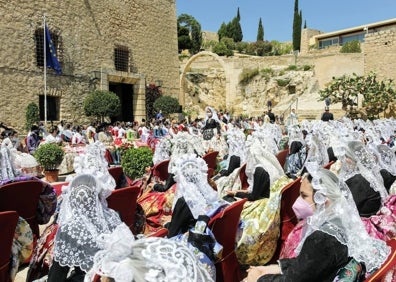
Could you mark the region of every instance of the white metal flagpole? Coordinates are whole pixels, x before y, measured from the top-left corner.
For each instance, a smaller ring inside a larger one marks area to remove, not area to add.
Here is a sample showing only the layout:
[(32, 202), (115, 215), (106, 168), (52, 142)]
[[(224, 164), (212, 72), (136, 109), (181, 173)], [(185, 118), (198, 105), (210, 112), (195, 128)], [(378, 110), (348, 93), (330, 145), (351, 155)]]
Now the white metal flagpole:
[(43, 31), (44, 29), (43, 37), (44, 41), (43, 39), (44, 46), (43, 47), (44, 69), (44, 120), (46, 126), (47, 124), (47, 85), (46, 81), (47, 77), (47, 69), (46, 46), (46, 17), (44, 13), (43, 20)]

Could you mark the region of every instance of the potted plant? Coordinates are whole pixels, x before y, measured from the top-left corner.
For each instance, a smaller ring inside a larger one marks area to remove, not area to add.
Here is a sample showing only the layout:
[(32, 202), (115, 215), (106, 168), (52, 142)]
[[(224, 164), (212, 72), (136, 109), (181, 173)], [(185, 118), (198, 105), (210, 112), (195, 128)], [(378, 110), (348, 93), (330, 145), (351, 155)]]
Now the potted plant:
[(61, 146), (60, 146), (55, 143), (46, 143), (48, 144), (43, 144), (38, 147), (34, 155), (37, 161), (40, 165), (44, 171), (44, 174), (48, 182), (54, 182), (58, 181), (58, 177), (59, 173), (58, 167), (62, 161), (64, 156), (64, 152)]

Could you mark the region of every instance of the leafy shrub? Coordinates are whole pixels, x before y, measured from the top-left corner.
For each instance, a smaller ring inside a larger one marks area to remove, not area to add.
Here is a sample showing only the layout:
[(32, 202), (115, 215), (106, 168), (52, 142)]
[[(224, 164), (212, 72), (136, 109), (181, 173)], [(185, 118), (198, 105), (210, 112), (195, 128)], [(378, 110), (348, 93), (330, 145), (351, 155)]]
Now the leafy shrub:
[(246, 42), (237, 42), (235, 45), (235, 49), (240, 53), (246, 53), (246, 49), (248, 45), (248, 43)]
[(342, 53), (361, 53), (361, 49), (360, 42), (356, 40), (352, 40), (354, 41), (351, 41), (344, 43), (340, 51)]
[(267, 68), (260, 70), (260, 74), (264, 77), (267, 82), (269, 81), (272, 76), (274, 76), (274, 70), (270, 68)]
[(28, 132), (30, 130), (32, 125), (34, 124), (38, 124), (39, 120), (40, 122), (39, 108), (36, 103), (32, 102), (27, 106), (26, 111), (26, 120), (25, 127)]
[(233, 39), (231, 38), (226, 37), (222, 38), (220, 42), (224, 43), (226, 45), (227, 49), (232, 50), (236, 49), (235, 48), (235, 43)]
[(288, 85), (290, 81), (290, 79), (277, 79), (277, 82), (278, 86), (283, 87)]
[(161, 96), (155, 100), (154, 104), (154, 108), (157, 112), (161, 110), (163, 114), (165, 116), (172, 113), (176, 113), (179, 112), (180, 106), (178, 99), (175, 98), (170, 96), (164, 95), (165, 96)]
[(214, 53), (220, 56), (231, 56), (233, 55), (233, 51), (229, 49), (228, 49), (224, 42), (218, 42), (213, 48), (213, 53)]
[(248, 43), (248, 45), (246, 47), (246, 54), (251, 55), (256, 55), (256, 43), (254, 42), (250, 42), (252, 43)]
[(304, 65), (303, 67), (303, 71), (307, 71), (311, 70), (312, 67), (309, 65)]
[(256, 45), (256, 52), (255, 50), (256, 55), (261, 56), (265, 56), (270, 54), (272, 50), (272, 44), (270, 42), (266, 41), (257, 41), (255, 47)]
[(148, 84), (150, 85), (146, 86), (146, 105), (145, 103), (146, 109), (146, 114), (149, 119), (153, 118), (156, 116), (156, 112), (154, 106), (155, 101), (161, 96), (162, 92), (159, 86), (157, 86), (154, 84)]
[(58, 167), (62, 162), (64, 156), (64, 152), (62, 148), (62, 147), (55, 143), (47, 143), (39, 146), (36, 150), (34, 154), (34, 156), (39, 164), (46, 170), (56, 170)]
[(129, 178), (133, 179), (137, 179), (143, 177), (145, 173), (146, 167), (152, 166), (153, 153), (151, 149), (147, 147), (143, 147), (133, 148), (133, 147), (123, 151), (121, 159), (121, 164), (125, 173)]
[(292, 71), (296, 71), (298, 69), (297, 65), (289, 65), (287, 69), (285, 70)]
[(244, 69), (240, 75), (240, 82), (238, 82), (242, 85), (245, 85), (249, 83), (255, 76), (259, 74), (259, 70), (257, 69)]
[(121, 105), (119, 97), (114, 93), (109, 91), (103, 90), (95, 90), (87, 95), (84, 101), (84, 111), (87, 116), (94, 116), (98, 119), (103, 122), (105, 117), (110, 117), (117, 116), (120, 111)]

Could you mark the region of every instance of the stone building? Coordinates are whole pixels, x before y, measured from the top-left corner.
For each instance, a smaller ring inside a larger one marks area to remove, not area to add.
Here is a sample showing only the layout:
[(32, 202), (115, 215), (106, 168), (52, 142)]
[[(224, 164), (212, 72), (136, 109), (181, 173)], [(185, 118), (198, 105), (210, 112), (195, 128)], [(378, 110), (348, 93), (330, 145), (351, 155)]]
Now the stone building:
[(160, 84), (164, 94), (177, 96), (179, 89), (179, 66), (177, 40), (176, 4), (174, 0), (94, 0), (72, 0), (6, 1), (2, 0), (0, 12), (0, 39), (2, 43), (0, 49), (0, 122), (21, 130), (25, 123), (25, 113), (28, 103), (35, 102), (40, 108), (40, 116), (44, 121), (43, 37), (43, 16), (44, 14), (62, 69), (62, 74), (58, 75), (51, 69), (47, 69), (47, 120), (56, 123), (61, 120), (79, 123), (89, 122), (89, 118), (84, 115), (82, 106), (84, 98), (89, 92), (96, 89), (111, 90), (119, 96), (122, 106), (121, 114), (116, 119), (125, 121), (140, 120), (145, 117), (145, 88), (148, 83)]
[(379, 78), (388, 78), (396, 80), (396, 70), (394, 66), (396, 59), (396, 18), (391, 19), (349, 28), (337, 31), (324, 33), (318, 30), (308, 29), (303, 29), (301, 37), (301, 55), (311, 56), (335, 54), (339, 54), (342, 44), (354, 40), (358, 40), (361, 44), (362, 54), (364, 58), (364, 75), (372, 71), (376, 72)]

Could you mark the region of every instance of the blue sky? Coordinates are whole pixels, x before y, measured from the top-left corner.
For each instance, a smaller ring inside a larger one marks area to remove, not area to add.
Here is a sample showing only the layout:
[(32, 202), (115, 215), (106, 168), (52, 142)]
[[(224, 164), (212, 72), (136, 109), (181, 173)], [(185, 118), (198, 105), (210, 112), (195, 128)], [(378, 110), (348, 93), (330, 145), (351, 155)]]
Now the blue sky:
[[(294, 8), (294, 0), (274, 0), (270, 1), (264, 0), (176, 0), (177, 10), (177, 15), (185, 13), (193, 16), (201, 25), (202, 31), (212, 31), (217, 32), (222, 22), (229, 23), (236, 15), (238, 6), (240, 8), (241, 22), (243, 34), (243, 41), (256, 41), (259, 18), (262, 18), (264, 29), (264, 36), (265, 40), (291, 41), (292, 35), (293, 12)], [(299, 7), (302, 11), (303, 19), (303, 24), (306, 19), (308, 28), (317, 29), (326, 32), (334, 31), (338, 30), (385, 20), (396, 18), (396, 0), (299, 0)]]

